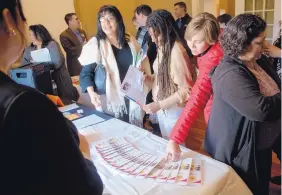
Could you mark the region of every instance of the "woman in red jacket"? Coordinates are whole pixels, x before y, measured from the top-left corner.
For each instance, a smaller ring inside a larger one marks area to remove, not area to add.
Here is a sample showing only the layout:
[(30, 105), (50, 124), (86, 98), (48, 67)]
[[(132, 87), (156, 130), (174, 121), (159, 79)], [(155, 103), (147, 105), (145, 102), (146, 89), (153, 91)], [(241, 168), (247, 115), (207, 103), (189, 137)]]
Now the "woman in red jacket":
[(194, 55), (197, 56), (197, 61), (198, 69), (199, 73), (195, 84), (192, 89), (190, 97), (181, 115), (173, 129), (170, 135), (170, 139), (169, 143), (167, 147), (167, 158), (170, 160), (177, 160), (181, 153), (180, 149), (179, 144), (183, 143), (187, 136), (190, 130), (197, 118), (200, 112), (204, 109), (205, 119), (207, 123), (208, 120), (212, 102), (212, 88), (211, 81), (209, 77), (209, 73), (214, 67), (218, 65), (220, 61), (223, 56), (223, 53), (218, 42), (218, 37), (220, 33), (220, 28), (218, 23), (216, 19), (212, 14), (206, 13), (201, 13), (191, 20), (187, 28), (185, 35), (188, 45)]

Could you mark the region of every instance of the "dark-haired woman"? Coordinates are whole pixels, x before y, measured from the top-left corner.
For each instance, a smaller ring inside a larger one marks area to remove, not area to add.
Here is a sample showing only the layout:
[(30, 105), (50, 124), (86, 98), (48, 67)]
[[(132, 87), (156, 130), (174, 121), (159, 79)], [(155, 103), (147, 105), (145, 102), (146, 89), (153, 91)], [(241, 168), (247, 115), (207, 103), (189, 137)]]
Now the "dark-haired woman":
[(205, 139), (204, 147), (212, 157), (233, 167), (234, 169), (255, 195), (264, 195), (269, 194), (269, 185), (272, 159), (271, 152), (274, 144), (276, 143), (277, 139), (281, 139), (281, 82), (278, 76), (268, 60), (262, 53), (266, 35), (266, 23), (260, 17), (250, 14), (241, 14), (232, 19), (224, 30), (220, 40), (221, 45), (225, 55), (219, 65), (212, 74), (212, 83), (214, 95), (212, 107)]
[[(121, 92), (120, 88), (128, 70), (131, 65), (137, 68), (144, 70), (146, 74), (151, 75), (149, 63), (147, 57), (139, 64), (136, 60), (136, 56), (141, 49), (134, 37), (126, 34), (122, 16), (118, 9), (115, 6), (107, 5), (100, 8), (97, 18), (98, 31), (96, 37), (93, 37), (83, 48), (79, 60), (83, 68), (80, 74), (80, 84), (83, 92), (88, 92), (92, 102), (96, 108), (106, 113), (122, 120), (136, 125), (142, 127), (143, 125), (143, 117), (144, 113), (140, 107), (133, 101), (126, 99)], [(101, 64), (105, 67), (106, 73), (106, 80), (105, 82), (106, 94), (98, 95), (94, 88), (95, 85), (94, 81), (96, 64)]]
[(71, 78), (66, 68), (65, 59), (59, 46), (57, 42), (53, 40), (50, 34), (46, 28), (43, 25), (39, 24), (37, 25), (31, 25), (29, 28), (29, 36), (31, 43), (25, 50), (23, 55), (21, 64), (24, 65), (32, 62), (33, 60), (31, 56), (31, 52), (43, 48), (48, 48), (50, 55), (51, 61), (47, 63), (50, 65), (50, 69), (53, 70), (52, 74), (52, 78), (56, 84), (57, 88), (58, 96), (62, 99), (65, 104), (69, 104), (73, 101), (77, 101), (79, 97), (78, 91), (72, 84)]
[(148, 113), (157, 113), (161, 132), (163, 138), (168, 139), (170, 133), (181, 113), (189, 97), (190, 89), (193, 85), (196, 78), (196, 69), (192, 66), (182, 41), (179, 35), (179, 30), (170, 12), (163, 10), (157, 10), (148, 16), (147, 23), (147, 27), (152, 38), (152, 41), (156, 43), (158, 50), (157, 57), (153, 65), (154, 71), (154, 75), (146, 78), (147, 82), (152, 82), (152, 93), (154, 102), (144, 106), (143, 109)]
[(8, 71), (16, 60), (22, 55), (25, 45), (25, 18), (22, 9), (20, 0), (0, 0), (0, 40), (1, 45), (0, 54), (0, 127), (0, 152), (1, 156), (0, 165), (0, 194), (53, 194), (98, 195), (102, 194), (103, 189), (103, 185), (95, 167), (89, 158), (89, 146), (84, 147), (85, 140), (79, 138), (77, 131), (71, 122), (67, 120), (57, 108), (46, 96), (31, 88), (16, 83), (9, 78)]

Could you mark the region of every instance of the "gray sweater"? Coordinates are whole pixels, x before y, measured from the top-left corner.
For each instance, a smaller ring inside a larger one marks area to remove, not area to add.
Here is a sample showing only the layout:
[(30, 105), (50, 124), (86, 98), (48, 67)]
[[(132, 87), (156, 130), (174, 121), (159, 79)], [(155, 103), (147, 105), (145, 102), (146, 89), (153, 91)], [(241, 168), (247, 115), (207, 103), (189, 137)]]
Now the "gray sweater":
[[(71, 103), (71, 100), (78, 101), (76, 100), (80, 97), (75, 87), (73, 87), (71, 78), (67, 70), (65, 63), (65, 59), (63, 54), (57, 42), (55, 41), (50, 41), (47, 45), (46, 47), (49, 51), (51, 59), (51, 61), (47, 63), (53, 71), (51, 75), (53, 79), (57, 86), (58, 96), (62, 99), (65, 104), (67, 104)], [(31, 51), (34, 51), (38, 49), (34, 46), (30, 45), (25, 49), (23, 57), (22, 56), (21, 64), (24, 65), (32, 62)]]
[[(50, 68), (54, 70), (57, 69), (58, 69), (63, 65), (65, 65), (65, 60), (61, 50), (57, 42), (55, 41), (50, 41), (46, 47), (49, 51), (51, 59), (51, 62), (47, 63), (51, 66)], [(30, 45), (25, 49), (24, 54), (22, 58), (21, 63), (23, 65), (30, 63), (33, 61), (31, 56), (31, 52), (36, 50), (38, 49), (34, 46)]]

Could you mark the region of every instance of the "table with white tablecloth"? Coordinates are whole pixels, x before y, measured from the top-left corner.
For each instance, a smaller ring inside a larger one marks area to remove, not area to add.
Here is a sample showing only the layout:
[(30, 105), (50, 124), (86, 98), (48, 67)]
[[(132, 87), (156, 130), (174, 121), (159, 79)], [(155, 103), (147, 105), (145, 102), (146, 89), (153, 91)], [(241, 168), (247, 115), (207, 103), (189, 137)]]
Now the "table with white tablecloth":
[[(139, 180), (134, 177), (121, 174), (117, 171), (110, 169), (107, 164), (100, 159), (97, 154), (95, 148), (91, 149), (91, 157), (105, 186), (105, 194), (120, 195), (173, 195), (171, 194), (180, 195), (248, 195), (252, 194), (246, 185), (231, 167), (225, 164), (203, 155), (183, 147), (182, 148), (182, 154), (181, 158), (198, 158), (202, 159), (203, 164), (202, 185), (198, 186), (180, 186), (176, 184), (158, 183), (151, 179), (147, 179)], [(69, 112), (78, 112), (84, 116), (73, 121), (81, 134), (85, 135), (90, 143), (95, 143), (101, 140), (113, 137), (123, 137), (130, 143), (139, 150), (153, 155), (160, 156), (165, 155), (166, 146), (168, 141), (156, 136), (145, 130), (100, 113), (83, 106), (67, 111)]]

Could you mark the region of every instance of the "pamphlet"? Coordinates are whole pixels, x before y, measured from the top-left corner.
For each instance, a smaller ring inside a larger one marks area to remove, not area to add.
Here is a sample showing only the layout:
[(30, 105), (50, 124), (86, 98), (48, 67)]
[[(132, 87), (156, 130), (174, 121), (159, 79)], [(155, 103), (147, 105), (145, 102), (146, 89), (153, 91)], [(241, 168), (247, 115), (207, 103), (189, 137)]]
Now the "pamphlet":
[(121, 91), (124, 95), (127, 98), (141, 106), (145, 105), (146, 101), (146, 95), (143, 91), (143, 72), (132, 66), (130, 66), (125, 77), (121, 86)]

